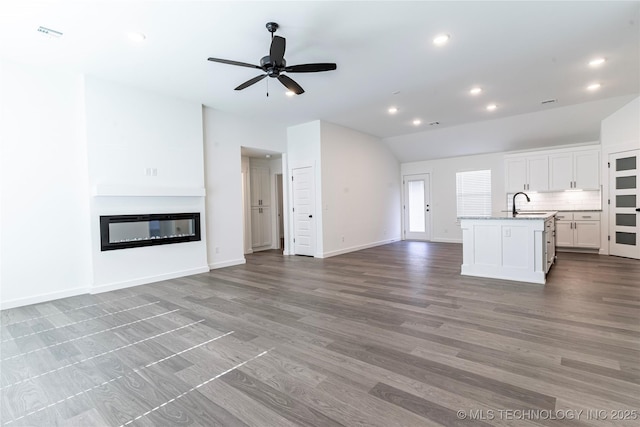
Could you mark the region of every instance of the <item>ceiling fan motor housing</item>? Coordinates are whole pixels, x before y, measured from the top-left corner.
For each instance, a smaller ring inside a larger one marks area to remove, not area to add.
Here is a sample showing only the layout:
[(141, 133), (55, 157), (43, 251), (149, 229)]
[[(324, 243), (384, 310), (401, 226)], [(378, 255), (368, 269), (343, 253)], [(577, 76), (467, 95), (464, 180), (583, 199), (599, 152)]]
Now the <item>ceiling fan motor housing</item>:
[(282, 68), (286, 67), (286, 60), (282, 59), (282, 67), (277, 67), (273, 64), (269, 55), (268, 55), (261, 58), (260, 63), (261, 68), (271, 77), (276, 77), (279, 75)]

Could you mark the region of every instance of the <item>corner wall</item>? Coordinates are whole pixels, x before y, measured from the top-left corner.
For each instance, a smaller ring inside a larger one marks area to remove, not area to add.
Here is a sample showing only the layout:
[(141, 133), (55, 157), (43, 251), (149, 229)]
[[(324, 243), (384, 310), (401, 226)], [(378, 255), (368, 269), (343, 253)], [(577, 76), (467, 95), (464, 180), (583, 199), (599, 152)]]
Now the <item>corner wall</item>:
[(0, 63), (0, 153), (0, 235), (0, 308), (5, 309), (85, 293), (90, 288), (92, 275), (89, 225), (88, 182), (84, 125), (84, 84), (82, 76), (56, 73), (52, 70), (4, 62)]
[(506, 209), (506, 194), (504, 184), (504, 172), (503, 153), (490, 154), (450, 158), (436, 160), (406, 163), (401, 164), (401, 175), (407, 175), (429, 173), (431, 182), (431, 195), (432, 241), (462, 243), (462, 233), (457, 218), (456, 183), (456, 172), (491, 169), (492, 193), (492, 210)]
[(600, 254), (609, 255), (608, 239), (609, 233), (609, 224), (610, 218), (607, 199), (612, 197), (609, 194), (609, 172), (608, 163), (610, 154), (631, 150), (640, 149), (640, 97), (633, 100), (605, 119), (601, 123), (601, 136), (602, 152), (601, 159), (602, 163), (601, 168), (602, 174), (601, 179), (604, 199), (603, 208), (601, 219), (601, 244)]
[[(91, 293), (108, 291), (208, 271), (206, 260), (206, 221), (204, 205), (204, 189), (202, 117), (200, 104), (91, 77), (86, 77), (86, 108), (89, 179), (92, 190), (90, 218), (94, 275)], [(99, 215), (174, 213), (180, 212), (200, 212), (202, 241), (101, 252), (100, 246)], [(109, 195), (102, 194), (100, 189), (106, 186), (111, 189)], [(148, 169), (153, 169), (155, 173), (148, 176)], [(189, 195), (183, 195), (185, 189)]]
[(378, 138), (347, 128), (326, 122), (321, 122), (322, 221), (323, 243), (323, 258), (400, 240), (401, 188), (399, 163), (388, 147)]
[(205, 166), (207, 226), (208, 264), (209, 268), (219, 268), (244, 263), (244, 239), (241, 146), (250, 147), (279, 152), (286, 152), (286, 132), (284, 128), (275, 127), (267, 123), (240, 117), (205, 107), (203, 111)]

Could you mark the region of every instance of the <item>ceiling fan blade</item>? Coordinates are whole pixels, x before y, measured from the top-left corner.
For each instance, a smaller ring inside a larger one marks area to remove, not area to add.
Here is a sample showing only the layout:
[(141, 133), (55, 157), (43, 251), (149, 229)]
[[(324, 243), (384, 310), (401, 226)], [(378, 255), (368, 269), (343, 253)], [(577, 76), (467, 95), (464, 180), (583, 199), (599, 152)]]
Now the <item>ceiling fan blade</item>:
[(235, 88), (235, 90), (241, 90), (246, 88), (260, 81), (266, 77), (267, 77), (267, 74), (263, 74), (255, 77), (247, 81)]
[(278, 36), (274, 36), (271, 44), (270, 51), (270, 57), (273, 64), (279, 67), (283, 65), (284, 61), (284, 57), (286, 46), (286, 42), (285, 38)]
[(286, 75), (278, 75), (278, 80), (288, 89), (293, 92), (297, 95), (299, 95), (305, 92), (303, 88), (297, 83)]
[(296, 73), (319, 72), (336, 70), (337, 66), (335, 63), (315, 63), (311, 64), (305, 64), (289, 66), (285, 67), (283, 71)]
[(209, 57), (208, 60), (209, 61), (222, 63), (232, 65), (247, 67), (252, 68), (261, 69), (261, 67), (260, 66), (242, 62), (235, 61), (216, 58)]

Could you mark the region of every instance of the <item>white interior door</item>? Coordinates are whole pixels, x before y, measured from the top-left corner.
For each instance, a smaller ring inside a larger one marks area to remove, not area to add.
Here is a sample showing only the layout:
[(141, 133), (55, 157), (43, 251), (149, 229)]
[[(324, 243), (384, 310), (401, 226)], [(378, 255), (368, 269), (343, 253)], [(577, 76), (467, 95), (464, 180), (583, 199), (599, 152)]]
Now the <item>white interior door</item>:
[(431, 230), (430, 226), (431, 222), (430, 191), (430, 174), (422, 174), (420, 175), (408, 175), (403, 177), (404, 187), (404, 231), (405, 239), (418, 240), (430, 240), (431, 236)]
[(611, 154), (609, 158), (609, 193), (610, 198), (609, 213), (609, 228), (610, 242), (609, 250), (611, 255), (640, 259), (640, 193), (638, 183), (638, 164), (640, 160), (640, 150), (632, 150), (624, 152)]
[(294, 254), (311, 256), (315, 256), (315, 193), (314, 174), (313, 167), (305, 167), (303, 168), (297, 168), (292, 170), (293, 217), (294, 219), (293, 234), (294, 238)]

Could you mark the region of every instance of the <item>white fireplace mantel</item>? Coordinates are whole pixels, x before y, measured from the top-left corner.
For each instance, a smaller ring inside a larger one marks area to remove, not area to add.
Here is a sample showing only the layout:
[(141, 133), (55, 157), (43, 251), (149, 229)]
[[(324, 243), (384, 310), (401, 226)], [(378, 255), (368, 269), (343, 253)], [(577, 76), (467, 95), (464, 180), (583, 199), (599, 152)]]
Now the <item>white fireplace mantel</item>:
[(100, 185), (95, 185), (92, 190), (92, 195), (98, 197), (98, 196), (115, 197), (205, 197), (205, 188), (201, 187), (167, 187), (147, 186), (113, 185), (102, 184)]

